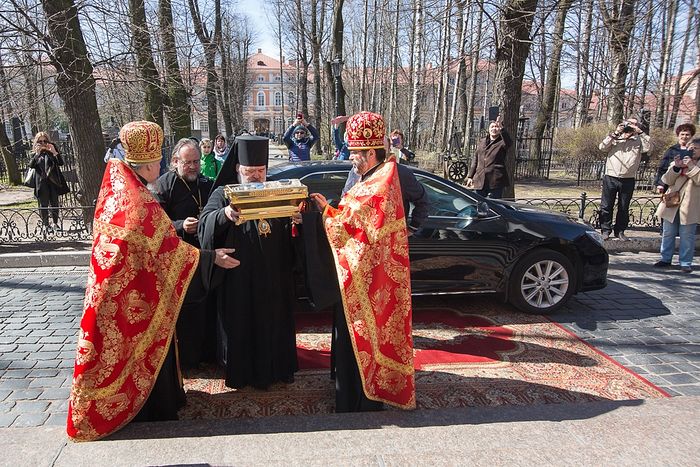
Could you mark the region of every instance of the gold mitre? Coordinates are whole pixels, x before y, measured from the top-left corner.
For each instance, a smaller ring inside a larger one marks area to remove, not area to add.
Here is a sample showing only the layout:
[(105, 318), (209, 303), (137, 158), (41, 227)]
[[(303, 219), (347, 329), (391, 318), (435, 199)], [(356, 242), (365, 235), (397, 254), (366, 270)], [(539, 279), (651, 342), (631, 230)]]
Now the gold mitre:
[(241, 212), (236, 224), (240, 224), (250, 220), (259, 220), (284, 217), (290, 217), (299, 211), (299, 204), (308, 197), (308, 188), (297, 179), (287, 179), (283, 180), (226, 185), (223, 190), (232, 207)]
[(162, 155), (161, 152), (164, 137), (162, 128), (156, 123), (148, 121), (135, 121), (126, 124), (121, 129), (119, 134), (121, 143), (125, 151), (125, 160), (131, 163), (144, 164), (161, 160)]

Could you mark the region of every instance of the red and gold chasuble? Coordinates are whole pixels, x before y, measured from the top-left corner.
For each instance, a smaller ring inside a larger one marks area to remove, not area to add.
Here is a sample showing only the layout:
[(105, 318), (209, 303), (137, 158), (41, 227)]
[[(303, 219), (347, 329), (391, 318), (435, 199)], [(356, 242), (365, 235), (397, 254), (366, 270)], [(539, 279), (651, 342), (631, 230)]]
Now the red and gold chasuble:
[(108, 435), (121, 428), (136, 416), (149, 396), (169, 348), (182, 302), (199, 260), (199, 250), (178, 238), (170, 219), (130, 167), (122, 161), (111, 159), (107, 165), (96, 207), (93, 228), (93, 245), (68, 411), (67, 434), (75, 441), (95, 440)]
[(342, 199), (337, 209), (328, 206), (324, 213), (324, 226), (334, 255), (346, 319), (365, 394), (370, 399), (406, 409), (416, 408), (411, 323), (412, 319), (408, 241), (401, 191), (395, 162), (386, 162), (367, 179), (356, 184)]

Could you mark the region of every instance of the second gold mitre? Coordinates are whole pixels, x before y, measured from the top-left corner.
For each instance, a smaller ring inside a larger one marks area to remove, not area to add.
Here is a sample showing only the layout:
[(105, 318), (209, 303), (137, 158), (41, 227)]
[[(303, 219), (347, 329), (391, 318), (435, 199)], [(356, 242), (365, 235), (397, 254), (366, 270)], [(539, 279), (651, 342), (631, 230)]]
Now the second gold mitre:
[(308, 188), (297, 179), (225, 185), (224, 192), (231, 206), (241, 212), (236, 223), (238, 225), (250, 220), (256, 220), (286, 217), (290, 217), (299, 211), (299, 204), (308, 197)]

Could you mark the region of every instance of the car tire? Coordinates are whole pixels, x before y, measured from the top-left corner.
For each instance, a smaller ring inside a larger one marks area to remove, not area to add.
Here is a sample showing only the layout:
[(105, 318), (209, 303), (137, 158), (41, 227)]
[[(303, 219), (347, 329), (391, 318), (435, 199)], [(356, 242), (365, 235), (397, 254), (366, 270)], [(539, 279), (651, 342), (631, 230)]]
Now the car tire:
[(545, 249), (538, 249), (527, 254), (517, 263), (509, 278), (509, 302), (523, 312), (535, 314), (548, 314), (554, 312), (567, 303), (573, 293), (576, 284), (575, 269), (571, 261), (563, 254), (553, 250)]

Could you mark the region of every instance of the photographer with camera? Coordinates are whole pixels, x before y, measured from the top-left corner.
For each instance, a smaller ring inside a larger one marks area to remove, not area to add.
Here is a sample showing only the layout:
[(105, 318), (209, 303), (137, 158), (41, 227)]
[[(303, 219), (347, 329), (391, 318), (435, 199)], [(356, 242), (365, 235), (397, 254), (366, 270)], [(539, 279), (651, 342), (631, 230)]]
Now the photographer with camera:
[(689, 154), (676, 154), (672, 163), (660, 180), (669, 187), (657, 209), (656, 216), (663, 221), (663, 233), (660, 251), (661, 259), (653, 266), (659, 268), (670, 268), (675, 246), (675, 237), (679, 235), (680, 241), (678, 254), (681, 271), (687, 273), (692, 272), (692, 261), (694, 256), (696, 228), (700, 218), (700, 138), (696, 138), (687, 147)]
[[(608, 152), (602, 186), (600, 213), (600, 223), (603, 239), (608, 240), (612, 232), (619, 240), (627, 241), (628, 239), (624, 233), (629, 223), (629, 207), (635, 185), (635, 177), (641, 161), (642, 153), (648, 152), (650, 148), (650, 138), (639, 127), (637, 118), (628, 118), (619, 124), (613, 132), (607, 135), (599, 145), (599, 149)], [(612, 225), (612, 213), (616, 198), (618, 202), (618, 209), (614, 225)]]
[(283, 140), (289, 151), (289, 162), (307, 161), (311, 159), (311, 148), (319, 141), (320, 137), (317, 129), (312, 125), (306, 121), (302, 113), (298, 113), (296, 119), (285, 133)]
[[(48, 134), (42, 131), (36, 134), (33, 141), (33, 155), (29, 167), (35, 169), (34, 194), (38, 202), (40, 215), (42, 220), (42, 227), (45, 231), (60, 230), (59, 221), (59, 196), (67, 194), (70, 190), (62, 173), (59, 166), (64, 165), (64, 160), (57, 147), (50, 139)], [(49, 212), (52, 216), (53, 225), (49, 224)]]

